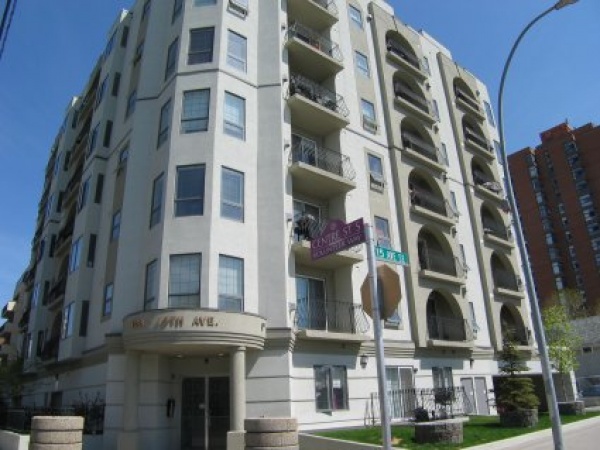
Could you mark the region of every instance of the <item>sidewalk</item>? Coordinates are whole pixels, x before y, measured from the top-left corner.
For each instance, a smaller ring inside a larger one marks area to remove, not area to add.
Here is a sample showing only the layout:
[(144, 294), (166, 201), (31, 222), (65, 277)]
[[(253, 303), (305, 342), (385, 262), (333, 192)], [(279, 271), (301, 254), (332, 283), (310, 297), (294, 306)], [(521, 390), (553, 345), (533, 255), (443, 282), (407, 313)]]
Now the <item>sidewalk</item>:
[[(564, 445), (566, 450), (587, 450), (600, 448), (600, 417), (595, 417), (562, 426)], [(551, 428), (544, 430), (516, 437), (472, 447), (468, 447), (468, 450), (513, 450), (526, 448), (528, 450), (550, 450), (554, 449), (554, 445)]]

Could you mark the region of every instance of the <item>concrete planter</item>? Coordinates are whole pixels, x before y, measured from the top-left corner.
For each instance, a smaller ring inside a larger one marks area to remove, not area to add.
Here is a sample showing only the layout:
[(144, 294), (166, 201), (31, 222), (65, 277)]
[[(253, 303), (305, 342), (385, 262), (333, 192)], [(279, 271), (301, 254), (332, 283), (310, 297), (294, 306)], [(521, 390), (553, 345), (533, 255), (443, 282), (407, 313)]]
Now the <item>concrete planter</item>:
[(521, 427), (528, 428), (536, 426), (538, 422), (538, 409), (520, 409), (522, 410), (511, 411), (507, 411), (500, 413), (500, 422), (501, 426), (506, 427)]
[(582, 401), (571, 401), (569, 402), (559, 402), (558, 405), (559, 413), (567, 415), (585, 415), (585, 403)]
[(450, 419), (446, 420), (441, 420), (426, 422), (415, 423), (415, 441), (420, 444), (434, 443), (432, 444), (461, 444), (463, 441), (463, 420), (459, 419)]

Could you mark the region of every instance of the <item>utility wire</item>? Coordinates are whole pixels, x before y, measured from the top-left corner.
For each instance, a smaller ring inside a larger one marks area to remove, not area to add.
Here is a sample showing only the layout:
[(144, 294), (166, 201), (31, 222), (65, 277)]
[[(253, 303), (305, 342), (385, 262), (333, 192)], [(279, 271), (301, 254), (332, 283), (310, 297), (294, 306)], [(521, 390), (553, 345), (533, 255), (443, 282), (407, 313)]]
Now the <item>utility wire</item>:
[(0, 37), (1, 41), (0, 46), (0, 61), (7, 41), (8, 35), (12, 22), (16, 8), (17, 0), (7, 0), (7, 1), (0, 26)]

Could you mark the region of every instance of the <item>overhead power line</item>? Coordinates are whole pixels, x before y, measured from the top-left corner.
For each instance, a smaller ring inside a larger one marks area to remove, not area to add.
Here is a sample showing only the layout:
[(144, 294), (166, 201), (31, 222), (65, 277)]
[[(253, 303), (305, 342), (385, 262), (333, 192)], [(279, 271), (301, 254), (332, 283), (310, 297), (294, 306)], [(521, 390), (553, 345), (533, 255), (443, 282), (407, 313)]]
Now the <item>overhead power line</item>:
[(17, 0), (7, 0), (0, 25), (0, 61), (7, 41), (8, 35), (13, 18), (14, 14), (16, 8)]

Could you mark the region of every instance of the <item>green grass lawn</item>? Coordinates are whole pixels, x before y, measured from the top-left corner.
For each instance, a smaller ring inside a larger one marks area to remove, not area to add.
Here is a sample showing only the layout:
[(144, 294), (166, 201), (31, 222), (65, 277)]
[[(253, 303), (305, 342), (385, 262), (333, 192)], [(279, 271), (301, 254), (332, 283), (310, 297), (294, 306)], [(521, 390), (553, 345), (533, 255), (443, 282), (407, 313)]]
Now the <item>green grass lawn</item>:
[[(464, 423), (463, 428), (464, 439), (463, 444), (442, 446), (438, 444), (417, 444), (413, 441), (414, 431), (412, 426), (392, 426), (392, 446), (410, 449), (458, 449), (487, 443), (541, 430), (552, 427), (548, 414), (540, 414), (538, 426), (531, 428), (504, 428), (499, 425), (499, 416), (471, 416), (469, 421)], [(340, 430), (317, 433), (321, 436), (376, 445), (381, 445), (381, 429), (377, 427), (368, 427), (367, 428)], [(599, 416), (600, 412), (589, 412), (583, 416), (561, 416), (561, 422), (565, 424), (593, 417)]]

